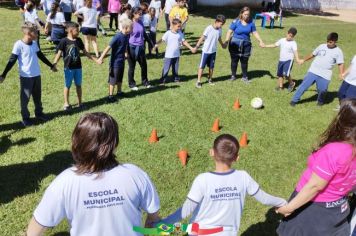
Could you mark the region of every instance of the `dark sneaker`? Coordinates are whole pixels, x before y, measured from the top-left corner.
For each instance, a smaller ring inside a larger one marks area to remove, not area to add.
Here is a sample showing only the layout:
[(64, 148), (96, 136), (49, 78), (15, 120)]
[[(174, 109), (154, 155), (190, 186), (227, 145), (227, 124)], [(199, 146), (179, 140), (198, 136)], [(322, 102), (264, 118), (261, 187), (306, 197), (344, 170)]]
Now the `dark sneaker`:
[(43, 113), (41, 114), (36, 115), (36, 119), (40, 120), (41, 121), (45, 122), (51, 119), (46, 115)]
[(290, 102), (290, 106), (295, 107), (296, 105), (296, 103), (292, 101)]
[(179, 78), (175, 78), (174, 82), (177, 83), (181, 82), (180, 81), (180, 79)]
[(278, 92), (283, 90), (283, 87), (276, 87), (275, 90), (276, 91)]
[(324, 104), (325, 103), (317, 102), (317, 106), (323, 106)]
[(24, 127), (28, 127), (33, 125), (33, 122), (29, 119), (23, 119), (21, 123), (22, 123)]
[(216, 84), (214, 83), (213, 83), (212, 79), (208, 79), (208, 83), (209, 85), (214, 86)]
[(79, 103), (78, 108), (82, 110), (88, 108), (83, 104), (84, 103), (80, 104)]
[(232, 81), (236, 80), (236, 77), (235, 76), (231, 76), (230, 81)]
[(291, 84), (289, 84), (288, 89), (288, 91), (289, 93), (293, 91), (295, 87), (296, 83), (294, 82)]
[(107, 99), (108, 103), (113, 103), (117, 102), (117, 97), (116, 99), (113, 95), (109, 95)]
[(196, 88), (200, 88), (198, 89), (202, 88), (202, 83), (200, 82), (196, 82), (196, 86), (195, 84)]
[(116, 95), (116, 97), (120, 98), (125, 97), (125, 93), (123, 92), (118, 92)]

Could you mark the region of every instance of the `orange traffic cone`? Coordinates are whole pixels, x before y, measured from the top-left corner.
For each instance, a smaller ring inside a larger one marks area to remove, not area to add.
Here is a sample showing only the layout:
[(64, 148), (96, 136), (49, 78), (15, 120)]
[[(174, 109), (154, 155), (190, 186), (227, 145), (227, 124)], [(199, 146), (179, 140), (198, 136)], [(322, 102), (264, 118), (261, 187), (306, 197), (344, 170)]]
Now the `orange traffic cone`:
[(215, 120), (211, 129), (212, 132), (219, 132), (220, 130), (219, 123), (219, 119), (215, 119)]
[(236, 99), (235, 104), (234, 102), (233, 109), (235, 110), (239, 110), (241, 106), (240, 105), (239, 99)]
[(155, 129), (153, 129), (151, 133), (151, 135), (149, 139), (150, 144), (151, 143), (154, 143), (159, 141), (159, 139), (157, 135), (157, 130)]
[(180, 150), (178, 153), (178, 157), (180, 160), (183, 166), (186, 166), (188, 155), (188, 151), (186, 150)]
[(240, 147), (247, 147), (248, 145), (248, 139), (247, 134), (248, 133), (244, 132), (243, 133), (240, 140), (239, 145), (240, 143)]

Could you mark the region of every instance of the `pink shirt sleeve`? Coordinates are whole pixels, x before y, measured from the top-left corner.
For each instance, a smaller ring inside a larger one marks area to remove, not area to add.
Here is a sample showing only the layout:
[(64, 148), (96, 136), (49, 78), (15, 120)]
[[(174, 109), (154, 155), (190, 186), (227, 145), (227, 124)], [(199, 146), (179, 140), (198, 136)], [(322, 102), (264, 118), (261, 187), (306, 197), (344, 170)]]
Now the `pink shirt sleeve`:
[(336, 173), (336, 164), (334, 159), (334, 155), (332, 155), (331, 148), (325, 147), (324, 147), (312, 155), (314, 155), (314, 161), (315, 159), (312, 169), (312, 171), (316, 174), (321, 178), (329, 182), (333, 177)]

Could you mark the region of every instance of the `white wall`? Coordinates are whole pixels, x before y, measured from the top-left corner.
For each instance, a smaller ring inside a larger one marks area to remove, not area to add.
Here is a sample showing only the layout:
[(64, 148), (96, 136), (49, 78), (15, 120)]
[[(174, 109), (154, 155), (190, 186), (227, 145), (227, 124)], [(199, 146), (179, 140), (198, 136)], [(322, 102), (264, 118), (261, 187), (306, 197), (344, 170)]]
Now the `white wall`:
[[(356, 9), (356, 0), (281, 0), (283, 8), (293, 8), (314, 9)], [(199, 5), (212, 6), (216, 6), (237, 5), (260, 6), (262, 0), (197, 0)]]

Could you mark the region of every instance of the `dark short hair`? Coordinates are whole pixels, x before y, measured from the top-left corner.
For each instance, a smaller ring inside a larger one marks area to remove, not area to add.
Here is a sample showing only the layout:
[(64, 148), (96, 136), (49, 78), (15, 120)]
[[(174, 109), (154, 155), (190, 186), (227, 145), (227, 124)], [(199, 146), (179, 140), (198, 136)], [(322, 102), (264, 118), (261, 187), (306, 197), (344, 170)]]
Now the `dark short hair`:
[(114, 118), (105, 113), (97, 112), (99, 113), (88, 113), (81, 117), (74, 130), (72, 136), (72, 154), (78, 174), (95, 173), (100, 173), (106, 170), (109, 170), (118, 165), (114, 152), (119, 142), (119, 136), (118, 125)]
[(75, 22), (67, 22), (65, 23), (66, 29), (75, 28), (79, 28), (79, 24)]
[(338, 33), (334, 32), (330, 32), (332, 33), (328, 34), (327, 39), (327, 41), (332, 41), (337, 42), (338, 40)]
[(142, 11), (141, 7), (135, 7), (131, 9), (132, 16), (133, 15), (139, 13), (137, 12), (142, 12)]
[(226, 17), (224, 15), (220, 14), (216, 16), (216, 20), (214, 21), (219, 22), (220, 22), (225, 24), (226, 20)]
[(288, 34), (292, 34), (294, 37), (297, 33), (297, 29), (295, 27), (291, 27), (288, 31)]
[(176, 19), (176, 18), (172, 20), (172, 25), (182, 24), (180, 23), (182, 23), (180, 19)]
[(219, 136), (214, 140), (214, 142), (213, 147), (216, 159), (224, 163), (228, 164), (235, 160), (238, 155), (239, 149), (239, 144), (236, 138), (233, 136), (229, 134), (223, 134)]

